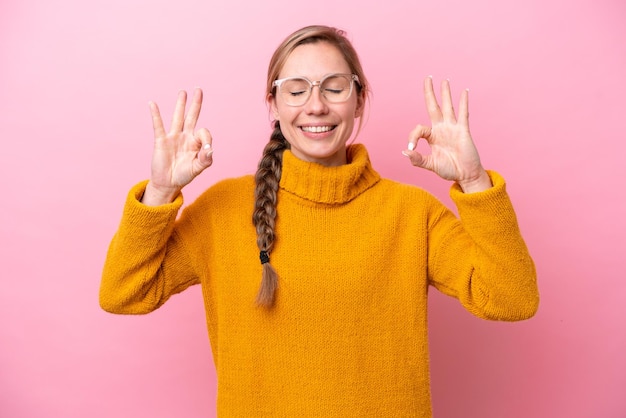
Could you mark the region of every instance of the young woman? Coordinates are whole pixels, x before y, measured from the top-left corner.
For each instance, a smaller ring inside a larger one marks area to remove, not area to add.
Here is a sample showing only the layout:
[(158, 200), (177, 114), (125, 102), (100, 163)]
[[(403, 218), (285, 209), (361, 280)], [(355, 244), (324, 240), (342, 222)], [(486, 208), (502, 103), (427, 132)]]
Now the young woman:
[[(207, 190), (178, 217), (182, 202), (181, 189), (212, 163), (212, 137), (207, 129), (196, 129), (203, 93), (197, 89), (186, 112), (186, 95), (180, 92), (170, 131), (166, 132), (157, 105), (151, 104), (155, 136), (151, 178), (131, 188), (119, 228), (110, 246), (101, 284), (100, 304), (107, 311), (123, 314), (144, 314), (159, 308), (170, 296), (198, 283), (202, 286), (209, 335), (218, 379), (217, 411), (220, 415), (253, 417), (268, 416), (431, 416), (427, 330), (427, 293), (430, 285), (459, 300), (468, 311), (481, 318), (512, 321), (531, 317), (539, 306), (534, 265), (523, 240), (501, 175), (483, 169), (468, 129), (468, 91), (463, 92), (456, 115), (447, 80), (441, 86), (441, 107), (435, 97), (431, 78), (425, 79), (425, 98), (432, 126), (419, 126), (410, 133), (408, 149), (403, 152), (413, 165), (431, 170), (453, 183), (450, 194), (458, 209), (459, 218), (423, 189), (381, 178), (373, 168), (363, 144), (346, 145), (359, 123), (368, 95), (368, 83), (356, 53), (342, 31), (322, 26), (311, 26), (291, 34), (275, 51), (268, 69), (267, 98), (275, 124), (255, 175), (223, 180)], [(432, 153), (425, 157), (414, 149), (418, 139), (428, 140)]]

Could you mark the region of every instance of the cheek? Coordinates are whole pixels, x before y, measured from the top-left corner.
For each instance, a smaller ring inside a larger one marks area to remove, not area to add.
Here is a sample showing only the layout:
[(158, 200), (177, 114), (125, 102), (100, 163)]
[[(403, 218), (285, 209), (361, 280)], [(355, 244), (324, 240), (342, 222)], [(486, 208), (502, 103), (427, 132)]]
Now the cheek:
[(278, 109), (276, 113), (276, 117), (284, 126), (288, 126), (291, 125), (292, 121), (293, 121), (294, 117), (292, 113), (284, 110), (285, 109)]
[(272, 112), (275, 118), (278, 120), (284, 121), (286, 124), (294, 119), (296, 115), (295, 116), (294, 108), (287, 106), (283, 104), (275, 104), (272, 107)]
[(355, 119), (359, 117), (359, 110), (357, 106), (351, 106), (343, 112), (342, 118), (345, 124), (350, 125), (350, 126), (354, 125), (354, 123)]

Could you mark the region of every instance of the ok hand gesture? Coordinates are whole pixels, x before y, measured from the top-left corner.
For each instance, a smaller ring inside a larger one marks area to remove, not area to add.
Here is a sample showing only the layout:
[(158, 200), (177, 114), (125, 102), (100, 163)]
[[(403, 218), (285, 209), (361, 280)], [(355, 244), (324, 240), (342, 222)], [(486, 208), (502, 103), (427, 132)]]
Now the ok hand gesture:
[(202, 90), (197, 88), (194, 92), (190, 107), (185, 115), (187, 95), (184, 91), (179, 92), (170, 130), (166, 133), (158, 107), (155, 102), (150, 102), (155, 141), (151, 167), (151, 177), (141, 201), (148, 205), (158, 205), (172, 202), (183, 187), (191, 182), (195, 177), (212, 164), (212, 137), (206, 128), (195, 130), (202, 103)]
[[(491, 180), (481, 164), (479, 156), (470, 134), (469, 125), (468, 100), (468, 90), (462, 91), (457, 118), (452, 103), (450, 85), (448, 80), (443, 81), (441, 88), (441, 96), (442, 106), (440, 107), (434, 92), (432, 78), (428, 76), (424, 82), (424, 91), (426, 106), (431, 122), (431, 126), (418, 125), (410, 134), (408, 148), (402, 153), (408, 157), (413, 165), (432, 171), (444, 179), (456, 181), (466, 193), (480, 191), (491, 187)], [(430, 155), (424, 155), (415, 150), (417, 143), (420, 139), (425, 139), (428, 143), (431, 151)]]

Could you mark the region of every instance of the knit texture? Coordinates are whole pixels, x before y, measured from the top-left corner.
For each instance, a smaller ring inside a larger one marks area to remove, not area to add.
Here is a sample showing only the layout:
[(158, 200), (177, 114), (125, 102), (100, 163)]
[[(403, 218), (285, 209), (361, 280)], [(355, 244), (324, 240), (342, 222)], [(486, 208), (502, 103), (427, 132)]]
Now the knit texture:
[(254, 303), (261, 279), (261, 265), (252, 221), (254, 182), (253, 176), (225, 180), (210, 188), (176, 218), (182, 203), (182, 195), (169, 205), (147, 207), (139, 202), (147, 182), (136, 185), (128, 196), (120, 226), (111, 243), (101, 282), (100, 304), (107, 311), (124, 314), (144, 314), (159, 308), (169, 297), (195, 284), (202, 284), (207, 324), (218, 380), (217, 412), (224, 417), (431, 417), (427, 328), (427, 293), (430, 285), (457, 299), (468, 311), (481, 318), (512, 321), (532, 317), (539, 303), (534, 265), (522, 238), (502, 177), (490, 171), (494, 187), (483, 192), (464, 195), (457, 185), (451, 188), (451, 196), (458, 208), (460, 219), (430, 194), (416, 187), (382, 179), (373, 169), (363, 145), (352, 145), (348, 150), (348, 164), (333, 168), (299, 160), (289, 151), (285, 151), (278, 199), (275, 247), (269, 256), (280, 277), (274, 308), (259, 308)]

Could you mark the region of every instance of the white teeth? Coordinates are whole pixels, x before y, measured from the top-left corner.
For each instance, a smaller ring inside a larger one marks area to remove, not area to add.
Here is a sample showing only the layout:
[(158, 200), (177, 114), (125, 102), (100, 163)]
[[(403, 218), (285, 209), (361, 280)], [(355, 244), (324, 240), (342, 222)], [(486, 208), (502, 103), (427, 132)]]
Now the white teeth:
[(306, 132), (316, 133), (320, 133), (325, 132), (332, 130), (332, 126), (302, 126), (301, 129)]

